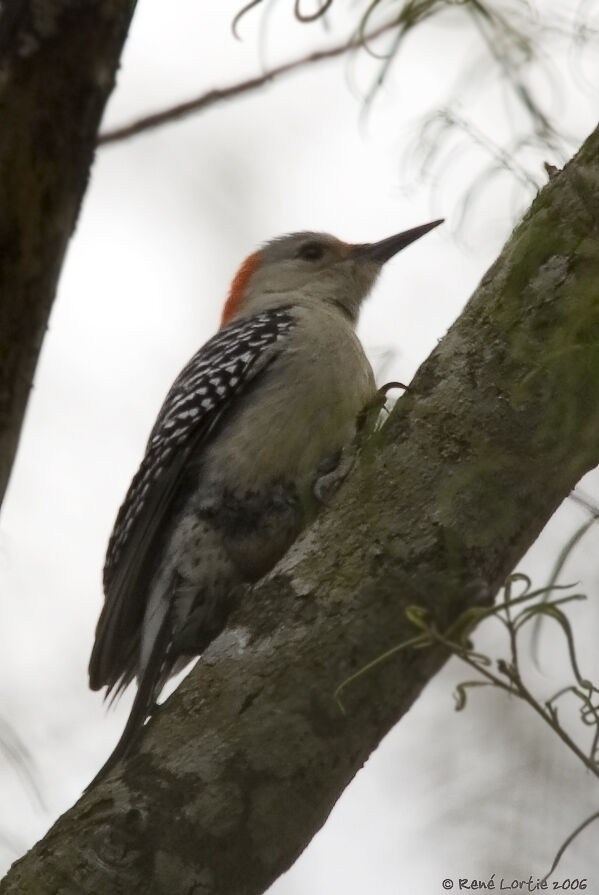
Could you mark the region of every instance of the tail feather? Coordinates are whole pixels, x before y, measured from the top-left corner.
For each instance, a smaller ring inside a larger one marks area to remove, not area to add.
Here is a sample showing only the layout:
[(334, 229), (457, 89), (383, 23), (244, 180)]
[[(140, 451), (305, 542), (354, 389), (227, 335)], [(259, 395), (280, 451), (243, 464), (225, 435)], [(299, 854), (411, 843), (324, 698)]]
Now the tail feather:
[(172, 642), (171, 613), (166, 612), (156, 636), (146, 665), (139, 679), (137, 692), (127, 721), (120, 739), (108, 759), (83, 792), (87, 792), (99, 782), (123, 759), (130, 753), (155, 705), (156, 698), (169, 672), (168, 667), (172, 664), (171, 651)]

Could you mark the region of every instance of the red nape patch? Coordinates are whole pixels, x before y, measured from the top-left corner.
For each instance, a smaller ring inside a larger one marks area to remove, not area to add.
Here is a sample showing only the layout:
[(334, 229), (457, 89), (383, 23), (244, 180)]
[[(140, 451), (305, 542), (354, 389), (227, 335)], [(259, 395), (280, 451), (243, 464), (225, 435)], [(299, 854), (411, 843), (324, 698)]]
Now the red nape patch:
[(245, 296), (245, 292), (251, 277), (259, 265), (260, 252), (258, 251), (249, 256), (242, 264), (232, 282), (227, 300), (224, 307), (221, 319), (221, 328), (231, 321), (240, 310), (243, 304)]

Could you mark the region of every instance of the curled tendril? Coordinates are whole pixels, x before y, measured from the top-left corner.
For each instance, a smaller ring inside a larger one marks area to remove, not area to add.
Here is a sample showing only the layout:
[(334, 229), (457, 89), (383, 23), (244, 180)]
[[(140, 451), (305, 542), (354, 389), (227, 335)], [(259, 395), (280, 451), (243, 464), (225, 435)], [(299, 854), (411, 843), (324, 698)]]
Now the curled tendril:
[(303, 23), (309, 23), (315, 21), (326, 13), (330, 8), (332, 6), (333, 0), (325, 0), (322, 6), (313, 13), (307, 14), (301, 12), (300, 7), (301, 0), (295, 0), (294, 5), (294, 14), (297, 20)]
[(248, 12), (255, 7), (262, 3), (262, 0), (251, 0), (247, 4), (242, 7), (232, 20), (231, 27), (232, 32), (235, 38), (239, 40), (241, 39), (237, 29), (240, 21), (245, 15)]
[[(375, 53), (370, 51), (366, 37), (366, 31), (371, 15), (378, 4), (379, 4), (380, 0), (372, 0), (368, 7), (362, 16), (357, 29), (357, 32), (360, 44), (364, 46), (368, 53), (376, 57)], [(401, 14), (397, 21), (400, 25), (401, 18)]]
[[(309, 23), (315, 21), (323, 16), (332, 6), (334, 0), (325, 0), (322, 6), (313, 13), (307, 14), (301, 12), (300, 5), (301, 0), (294, 0), (294, 14), (297, 20), (303, 23)], [(257, 6), (261, 4), (264, 0), (251, 0), (243, 6), (235, 16), (231, 24), (231, 28), (234, 36), (239, 40), (238, 26), (241, 19), (250, 11)]]

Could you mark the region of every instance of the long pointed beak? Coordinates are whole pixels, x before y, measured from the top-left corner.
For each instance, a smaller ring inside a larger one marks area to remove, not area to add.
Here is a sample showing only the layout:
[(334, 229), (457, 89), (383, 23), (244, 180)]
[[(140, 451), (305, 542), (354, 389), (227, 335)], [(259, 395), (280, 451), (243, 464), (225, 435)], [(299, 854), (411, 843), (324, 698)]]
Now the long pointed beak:
[(352, 256), (361, 261), (369, 261), (383, 264), (404, 248), (444, 222), (444, 219), (440, 219), (408, 230), (374, 243), (356, 245), (352, 251)]

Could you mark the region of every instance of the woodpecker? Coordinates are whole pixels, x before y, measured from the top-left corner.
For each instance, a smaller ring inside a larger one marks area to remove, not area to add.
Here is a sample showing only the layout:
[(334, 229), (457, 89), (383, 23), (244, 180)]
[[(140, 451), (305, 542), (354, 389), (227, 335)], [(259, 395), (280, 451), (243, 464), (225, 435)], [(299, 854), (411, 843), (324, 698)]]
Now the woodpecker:
[(122, 738), (90, 787), (130, 751), (166, 680), (206, 647), (222, 630), (241, 587), (262, 577), (282, 556), (316, 512), (332, 484), (347, 471), (342, 452), (355, 439), (358, 415), (376, 396), (374, 374), (355, 332), (359, 310), (386, 260), (442, 222), (435, 221), (370, 244), (348, 244), (326, 233), (304, 232), (277, 237), (245, 260), (235, 277), (225, 304), (219, 331), (189, 360), (169, 391), (150, 434), (145, 454), (119, 510), (108, 547), (103, 576), (105, 597), (89, 665), (89, 686), (117, 696), (135, 677), (138, 689)]

